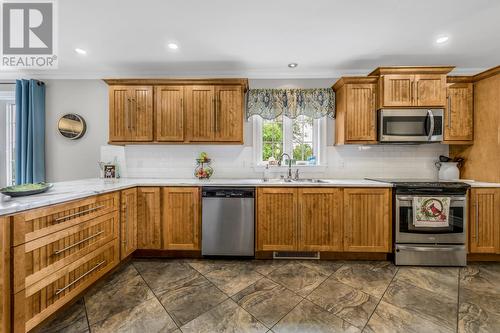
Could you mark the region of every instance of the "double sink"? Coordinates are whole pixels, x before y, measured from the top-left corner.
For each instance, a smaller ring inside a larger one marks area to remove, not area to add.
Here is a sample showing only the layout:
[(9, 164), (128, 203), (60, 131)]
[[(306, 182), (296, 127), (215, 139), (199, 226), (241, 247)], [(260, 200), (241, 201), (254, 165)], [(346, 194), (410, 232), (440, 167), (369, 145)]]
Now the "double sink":
[(289, 179), (286, 178), (282, 179), (275, 179), (263, 180), (264, 183), (275, 184), (295, 183), (300, 184), (326, 184), (331, 183), (330, 181), (319, 179)]

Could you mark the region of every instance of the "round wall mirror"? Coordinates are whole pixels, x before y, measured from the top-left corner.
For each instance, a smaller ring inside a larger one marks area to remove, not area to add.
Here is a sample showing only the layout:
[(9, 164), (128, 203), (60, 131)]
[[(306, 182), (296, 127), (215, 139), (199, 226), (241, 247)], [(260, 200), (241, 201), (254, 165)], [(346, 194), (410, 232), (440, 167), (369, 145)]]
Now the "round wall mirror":
[(80, 139), (85, 134), (86, 130), (86, 124), (84, 118), (77, 114), (66, 114), (59, 119), (58, 125), (58, 129), (61, 135), (69, 139), (73, 140)]

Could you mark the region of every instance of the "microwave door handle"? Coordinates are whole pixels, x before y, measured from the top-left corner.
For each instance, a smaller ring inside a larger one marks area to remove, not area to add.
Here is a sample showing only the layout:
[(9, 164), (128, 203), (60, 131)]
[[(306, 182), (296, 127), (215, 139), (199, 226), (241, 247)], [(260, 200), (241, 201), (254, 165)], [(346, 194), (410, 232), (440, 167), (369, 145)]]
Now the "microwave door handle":
[(428, 115), (430, 119), (430, 128), (428, 136), (428, 141), (431, 141), (432, 136), (434, 132), (435, 123), (434, 120), (434, 116), (431, 110), (427, 110)]

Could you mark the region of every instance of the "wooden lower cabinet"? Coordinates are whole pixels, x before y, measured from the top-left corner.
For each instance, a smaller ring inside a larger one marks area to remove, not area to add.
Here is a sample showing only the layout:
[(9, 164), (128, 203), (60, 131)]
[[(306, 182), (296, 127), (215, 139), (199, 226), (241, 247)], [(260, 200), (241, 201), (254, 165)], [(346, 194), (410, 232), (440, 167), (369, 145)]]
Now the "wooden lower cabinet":
[(392, 248), (391, 201), (391, 189), (369, 188), (258, 188), (257, 193), (257, 230), (256, 251), (302, 251), (363, 252), (391, 252)]
[(10, 244), (11, 244), (10, 237), (10, 218), (6, 217), (0, 217), (0, 332), (10, 332), (10, 306), (11, 284), (10, 265), (11, 261)]
[(364, 188), (344, 188), (344, 251), (351, 252), (391, 252), (392, 247), (391, 202), (391, 194), (390, 189)]
[(120, 256), (122, 260), (134, 252), (137, 248), (137, 188), (132, 188), (121, 191), (121, 209), (120, 228), (121, 232), (120, 245)]
[(201, 250), (201, 216), (200, 211), (201, 207), (200, 202), (201, 201), (199, 187), (167, 187), (162, 189), (162, 216), (163, 238), (163, 248), (169, 250)]
[(114, 211), (119, 209), (119, 192), (113, 192), (78, 200), (31, 210), (17, 214), (13, 216), (13, 246), (15, 246), (40, 238), (79, 224)]
[(22, 332), (28, 332), (47, 318), (95, 282), (119, 263), (119, 244), (117, 238), (98, 249), (72, 262), (62, 269), (55, 272), (48, 277), (28, 287), (24, 290), (14, 294), (13, 309), (13, 330), (15, 333)]
[(161, 203), (161, 199), (160, 197), (161, 193), (159, 187), (139, 187), (137, 190), (137, 249), (162, 249), (162, 244)]
[(27, 243), (14, 247), (12, 252), (14, 260), (13, 265), (14, 271), (13, 292), (16, 293), (37, 283), (41, 280), (49, 278), (52, 274), (109, 242), (118, 238), (119, 234), (119, 212), (116, 211), (88, 221)]
[(297, 212), (298, 192), (298, 188), (257, 188), (257, 198), (256, 251), (294, 251), (298, 249), (298, 227), (297, 223), (298, 219)]
[(302, 188), (298, 189), (299, 217), (299, 233), (298, 249), (305, 251), (343, 251), (343, 218), (342, 213), (343, 209), (342, 205), (343, 197), (341, 188)]
[(470, 253), (478, 253), (491, 254), (500, 253), (500, 188), (473, 188), (471, 191), (469, 227), (469, 249)]

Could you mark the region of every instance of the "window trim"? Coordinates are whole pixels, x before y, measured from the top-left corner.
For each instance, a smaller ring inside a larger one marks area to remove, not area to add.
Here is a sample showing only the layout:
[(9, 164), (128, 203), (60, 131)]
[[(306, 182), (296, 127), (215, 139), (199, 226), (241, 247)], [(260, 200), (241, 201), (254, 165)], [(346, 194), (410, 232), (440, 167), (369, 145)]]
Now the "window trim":
[[(294, 168), (304, 168), (308, 169), (313, 168), (324, 169), (326, 166), (326, 139), (327, 121), (326, 117), (313, 120), (313, 150), (317, 152), (317, 165), (294, 165)], [(263, 118), (259, 116), (253, 116), (253, 159), (255, 168), (261, 170), (268, 164), (264, 161), (262, 161), (262, 132)], [(289, 138), (291, 131), (286, 128), (291, 128), (292, 122), (291, 118), (283, 117), (283, 151), (292, 154), (293, 138)]]
[(15, 171), (14, 168), (14, 164), (15, 158), (13, 154), (15, 150), (15, 140), (16, 132), (15, 134), (16, 113), (16, 106), (14, 101), (6, 103), (6, 138), (5, 145), (6, 143), (5, 152), (5, 162), (6, 182), (7, 186), (16, 185), (14, 184), (15, 178), (13, 175)]

